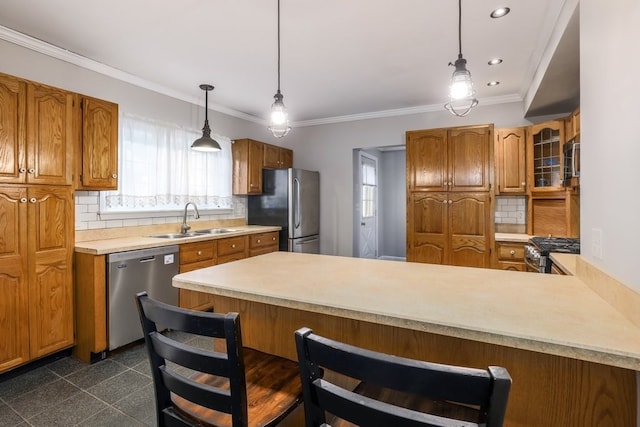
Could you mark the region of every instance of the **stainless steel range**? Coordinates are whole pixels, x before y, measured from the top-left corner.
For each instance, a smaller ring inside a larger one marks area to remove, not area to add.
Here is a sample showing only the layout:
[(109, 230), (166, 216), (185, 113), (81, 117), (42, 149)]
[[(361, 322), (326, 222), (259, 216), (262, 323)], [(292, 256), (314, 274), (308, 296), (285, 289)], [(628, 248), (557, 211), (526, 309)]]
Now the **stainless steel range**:
[(552, 273), (552, 261), (550, 258), (550, 253), (555, 252), (559, 253), (580, 254), (580, 238), (550, 237), (533, 237), (529, 240), (529, 244), (525, 248), (525, 263), (528, 271), (533, 271), (543, 273)]

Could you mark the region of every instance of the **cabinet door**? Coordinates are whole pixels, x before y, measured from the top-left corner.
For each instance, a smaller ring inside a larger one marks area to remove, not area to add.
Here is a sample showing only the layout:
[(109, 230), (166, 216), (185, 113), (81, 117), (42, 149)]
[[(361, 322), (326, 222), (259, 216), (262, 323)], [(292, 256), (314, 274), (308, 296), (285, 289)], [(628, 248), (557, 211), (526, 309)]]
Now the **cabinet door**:
[(117, 190), (118, 162), (118, 108), (117, 104), (89, 97), (83, 97), (81, 104), (82, 115), (81, 164), (81, 171), (79, 189), (107, 190)]
[(55, 188), (35, 187), (28, 189), (28, 258), (30, 347), (32, 359), (74, 345), (72, 259), (74, 244), (74, 225), (73, 194), (70, 188)]
[(279, 147), (272, 145), (268, 144), (264, 144), (263, 161), (263, 168), (271, 168), (273, 169), (281, 167), (280, 162), (280, 151)]
[(448, 263), (449, 245), (448, 230), (449, 226), (448, 209), (448, 193), (412, 193), (409, 199), (407, 233), (407, 261), (440, 264)]
[(2, 227), (2, 237), (0, 241), (0, 329), (2, 333), (2, 338), (0, 344), (0, 372), (25, 363), (29, 360), (29, 311), (27, 277), (27, 196), (25, 188), (7, 187), (0, 187), (0, 215)]
[(449, 263), (450, 265), (490, 268), (491, 262), (491, 248), (493, 247), (492, 218), (492, 210), (490, 194), (484, 193), (467, 194), (462, 193), (449, 193), (448, 198), (451, 249)]
[(233, 195), (262, 194), (262, 169), (264, 144), (258, 141), (247, 139), (240, 139), (235, 141), (232, 146), (233, 164)]
[(289, 149), (282, 148), (281, 147), (279, 151), (280, 155), (280, 168), (292, 168), (293, 166), (293, 151)]
[(510, 129), (500, 129), (496, 131), (496, 172), (498, 185), (497, 190), (498, 194), (526, 194), (526, 174), (525, 153), (526, 149), (525, 128), (512, 128)]
[(475, 127), (456, 128), (448, 130), (448, 160), (449, 170), (447, 178), (449, 191), (489, 191), (491, 182), (490, 174), (492, 161), (492, 147), (493, 143), (492, 132), (492, 126), (479, 126)]
[(26, 108), (26, 83), (12, 77), (0, 74), (0, 183), (18, 183), (25, 182), (26, 176), (25, 118)]
[(560, 119), (531, 126), (528, 133), (527, 156), (529, 160), (529, 169), (528, 178), (532, 191), (554, 191), (563, 190), (562, 183), (562, 146), (565, 140), (564, 132), (565, 130), (564, 122)]
[(74, 149), (73, 144), (73, 108), (75, 95), (69, 92), (37, 84), (27, 84), (27, 120), (26, 124), (27, 170), (27, 182), (35, 184), (66, 185), (72, 185), (73, 169), (72, 161)]
[(447, 132), (443, 129), (433, 129), (435, 130), (415, 131), (406, 132), (406, 157), (407, 185), (408, 191), (446, 191), (448, 182), (447, 167)]

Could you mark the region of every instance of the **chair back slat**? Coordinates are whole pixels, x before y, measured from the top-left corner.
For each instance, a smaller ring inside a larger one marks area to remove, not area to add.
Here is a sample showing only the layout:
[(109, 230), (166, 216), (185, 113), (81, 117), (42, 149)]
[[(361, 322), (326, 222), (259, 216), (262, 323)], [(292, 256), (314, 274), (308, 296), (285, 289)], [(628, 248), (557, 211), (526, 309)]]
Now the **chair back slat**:
[[(305, 418), (307, 427), (317, 427), (327, 422), (326, 411), (348, 422), (369, 427), (390, 426), (404, 427), (431, 426), (435, 427), (474, 426), (499, 427), (503, 422), (511, 383), (511, 379), (506, 369), (497, 367), (478, 369), (433, 363), (393, 356), (349, 345), (316, 335), (309, 328), (302, 328), (295, 332), (296, 346), (305, 402)], [(361, 381), (354, 391), (347, 390), (324, 379), (324, 374), (327, 370)], [(416, 395), (418, 404), (407, 409), (397, 402), (398, 397), (413, 401)], [(474, 419), (468, 419), (470, 412)], [(388, 400), (389, 394), (395, 398)], [(404, 398), (411, 395), (411, 399)]]
[(186, 368), (210, 374), (228, 377), (230, 370), (229, 360), (227, 354), (213, 351), (209, 351), (187, 345), (168, 338), (157, 332), (151, 332), (150, 337), (154, 351), (163, 359), (168, 360)]
[(189, 401), (211, 409), (227, 413), (231, 413), (233, 409), (230, 390), (220, 389), (196, 382), (182, 376), (176, 375), (174, 371), (170, 370), (165, 367), (160, 368), (164, 386), (171, 392)]

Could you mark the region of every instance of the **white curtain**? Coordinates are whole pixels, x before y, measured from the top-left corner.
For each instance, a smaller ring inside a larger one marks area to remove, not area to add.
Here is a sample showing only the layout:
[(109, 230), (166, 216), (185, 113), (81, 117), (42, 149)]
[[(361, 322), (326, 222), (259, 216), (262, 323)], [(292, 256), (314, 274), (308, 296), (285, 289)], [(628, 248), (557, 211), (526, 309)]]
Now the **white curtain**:
[(231, 142), (229, 138), (215, 134), (211, 135), (221, 145), (222, 151), (206, 153), (191, 150), (190, 147), (194, 140), (201, 136), (201, 132), (181, 128), (176, 125), (158, 122), (134, 116), (123, 114), (120, 118), (119, 163), (119, 174), (118, 191), (104, 192), (103, 211), (122, 211), (176, 209), (183, 207), (186, 202), (191, 201), (204, 208), (230, 208), (232, 200), (231, 189), (232, 171)]

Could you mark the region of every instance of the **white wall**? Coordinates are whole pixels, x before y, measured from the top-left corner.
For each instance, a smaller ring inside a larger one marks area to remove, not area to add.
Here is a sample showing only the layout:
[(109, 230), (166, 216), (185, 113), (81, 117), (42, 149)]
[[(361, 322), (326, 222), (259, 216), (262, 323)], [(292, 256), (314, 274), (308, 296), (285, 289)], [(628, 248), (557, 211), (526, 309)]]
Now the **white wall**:
[[(581, 221), (582, 255), (590, 262), (640, 293), (639, 249), (640, 237), (640, 134), (638, 130), (638, 117), (640, 113), (640, 87), (638, 83), (638, 72), (640, 65), (637, 46), (640, 39), (640, 2), (636, 0), (582, 0), (580, 5), (581, 85)], [(596, 258), (592, 250), (592, 229), (602, 230), (602, 258)]]
[(294, 163), (296, 167), (320, 170), (321, 202), (321, 253), (352, 256), (353, 238), (353, 198), (352, 181), (353, 177), (352, 150), (356, 148), (369, 148), (405, 144), (405, 131), (433, 128), (492, 123), (497, 127), (521, 126), (531, 124), (523, 118), (524, 114), (522, 102), (506, 104), (476, 107), (467, 117), (461, 118), (453, 116), (444, 110), (436, 112), (325, 125), (295, 128), (287, 138), (291, 138), (294, 151)]

